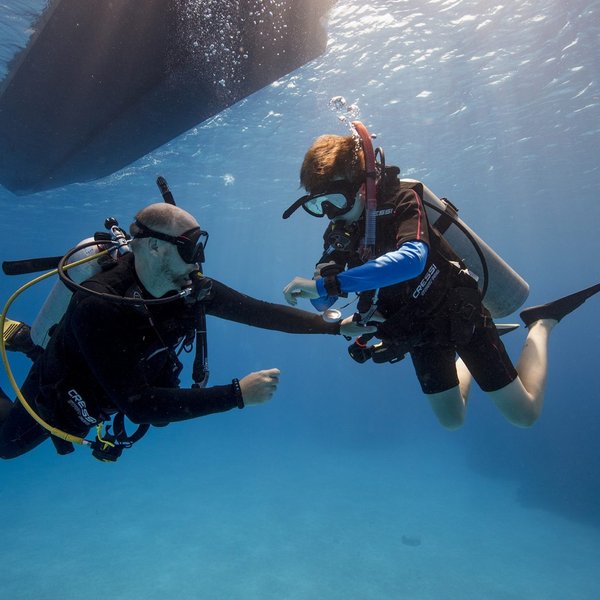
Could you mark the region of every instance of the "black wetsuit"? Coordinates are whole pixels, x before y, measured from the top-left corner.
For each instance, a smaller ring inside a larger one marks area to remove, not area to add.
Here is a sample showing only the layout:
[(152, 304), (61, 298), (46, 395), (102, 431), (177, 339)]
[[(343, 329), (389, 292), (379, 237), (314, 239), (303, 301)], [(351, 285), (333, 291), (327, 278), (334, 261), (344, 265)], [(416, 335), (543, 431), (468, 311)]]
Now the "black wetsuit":
[[(469, 275), (464, 264), (437, 230), (429, 223), (423, 200), (423, 185), (418, 182), (401, 182), (397, 176), (399, 170), (395, 167), (387, 167), (384, 186), (380, 186), (377, 209), (375, 258), (398, 249), (405, 242), (420, 241), (428, 245), (429, 250), (426, 265), (421, 275), (407, 281), (381, 288), (378, 292), (377, 311), (387, 319), (379, 328), (378, 337), (410, 352), (421, 387), (426, 394), (442, 392), (458, 385), (455, 363), (456, 353), (460, 355), (482, 389), (488, 391), (500, 389), (515, 379), (517, 375), (494, 326), (489, 313), (483, 305), (476, 281)], [(359, 266), (365, 262), (360, 256), (359, 243), (364, 235), (365, 219), (363, 215), (350, 235), (353, 243), (344, 251), (329, 252), (331, 231), (338, 225), (331, 223), (324, 235), (326, 251), (318, 263), (334, 262), (342, 269)], [(372, 292), (362, 292), (358, 310), (365, 312), (371, 304)], [(326, 288), (335, 289), (335, 282), (326, 282)]]
[[(174, 352), (186, 336), (194, 330), (197, 308), (180, 299), (164, 304), (145, 307), (119, 304), (79, 291), (73, 297), (63, 318), (54, 332), (46, 349), (33, 365), (22, 387), (23, 396), (48, 423), (76, 436), (85, 436), (90, 428), (119, 410), (133, 422), (157, 425), (193, 418), (242, 406), (232, 384), (205, 388), (182, 389), (178, 387), (180, 366)], [(207, 314), (257, 327), (292, 333), (339, 333), (339, 324), (326, 323), (317, 315), (258, 300), (242, 294), (213, 279), (211, 292), (203, 302)], [(6, 398), (0, 408), (0, 414), (9, 412), (0, 423), (0, 457), (11, 458), (27, 452), (48, 437), (48, 433), (31, 418), (19, 402), (8, 407)], [(135, 276), (132, 254), (127, 254), (111, 269), (96, 275), (84, 285), (95, 291), (129, 297), (137, 291), (150, 298)]]

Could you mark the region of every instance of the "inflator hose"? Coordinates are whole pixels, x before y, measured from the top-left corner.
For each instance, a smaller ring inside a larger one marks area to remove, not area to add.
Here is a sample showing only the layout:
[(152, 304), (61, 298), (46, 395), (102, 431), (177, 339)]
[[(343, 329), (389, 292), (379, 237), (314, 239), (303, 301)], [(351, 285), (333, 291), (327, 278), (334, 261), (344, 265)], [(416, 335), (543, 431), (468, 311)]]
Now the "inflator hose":
[[(6, 344), (2, 335), (0, 341), (0, 352), (5, 369), (10, 383), (19, 400), (27, 412), (35, 421), (52, 435), (65, 441), (82, 445), (90, 445), (91, 442), (83, 438), (70, 434), (52, 426), (39, 416), (24, 397), (17, 383), (10, 367), (6, 350)], [(22, 286), (12, 294), (6, 303), (0, 315), (0, 331), (3, 331), (7, 313), (14, 300), (23, 292), (34, 285), (58, 273), (58, 269), (54, 269), (28, 282)], [(62, 267), (66, 270), (88, 262), (108, 253), (108, 249), (95, 254)]]

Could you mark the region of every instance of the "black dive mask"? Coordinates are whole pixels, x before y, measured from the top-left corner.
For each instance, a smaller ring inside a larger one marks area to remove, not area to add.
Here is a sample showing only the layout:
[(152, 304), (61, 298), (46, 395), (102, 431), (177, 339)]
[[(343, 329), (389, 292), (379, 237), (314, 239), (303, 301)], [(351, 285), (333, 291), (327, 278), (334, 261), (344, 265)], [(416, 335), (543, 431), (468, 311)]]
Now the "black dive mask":
[(318, 193), (305, 195), (300, 198), (289, 207), (283, 214), (283, 218), (286, 219), (301, 206), (310, 216), (320, 217), (327, 216), (330, 220), (350, 212), (349, 211), (353, 208), (360, 185), (343, 180), (331, 182), (326, 191)]
[(199, 264), (205, 262), (205, 256), (204, 252), (209, 236), (208, 232), (204, 231), (199, 227), (195, 227), (182, 233), (180, 236), (173, 236), (156, 231), (144, 225), (143, 223), (136, 219), (134, 223), (138, 228), (141, 231), (133, 236), (136, 238), (145, 238), (150, 237), (166, 241), (177, 246), (178, 252), (184, 262), (188, 264)]

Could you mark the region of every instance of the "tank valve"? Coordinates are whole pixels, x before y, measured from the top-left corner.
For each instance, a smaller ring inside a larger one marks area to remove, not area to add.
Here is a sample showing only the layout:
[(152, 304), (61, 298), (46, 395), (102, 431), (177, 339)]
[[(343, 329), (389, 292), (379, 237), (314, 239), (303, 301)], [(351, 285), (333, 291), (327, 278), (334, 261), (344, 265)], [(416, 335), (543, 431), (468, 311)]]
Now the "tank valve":
[(107, 217), (104, 224), (106, 229), (110, 231), (111, 237), (114, 243), (116, 244), (118, 253), (122, 255), (131, 251), (128, 244), (129, 239), (125, 231), (121, 228), (119, 226), (117, 219), (113, 217)]

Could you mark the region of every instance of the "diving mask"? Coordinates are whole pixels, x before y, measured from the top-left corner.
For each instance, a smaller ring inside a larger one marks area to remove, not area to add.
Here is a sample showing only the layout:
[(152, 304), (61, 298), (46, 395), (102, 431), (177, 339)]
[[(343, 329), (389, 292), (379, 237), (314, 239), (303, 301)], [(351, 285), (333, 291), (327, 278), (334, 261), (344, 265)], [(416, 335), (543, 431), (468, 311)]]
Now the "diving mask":
[(300, 198), (289, 207), (283, 214), (283, 218), (286, 219), (294, 212), (301, 207), (312, 216), (319, 217), (327, 216), (330, 220), (341, 216), (347, 213), (353, 208), (359, 188), (358, 184), (351, 183), (345, 180), (338, 180), (330, 183), (326, 191), (318, 193), (305, 195)]
[(209, 236), (208, 232), (204, 231), (199, 227), (195, 227), (182, 233), (180, 236), (173, 236), (156, 231), (148, 227), (136, 219), (135, 224), (140, 231), (133, 236), (136, 238), (143, 238), (150, 237), (166, 241), (172, 244), (176, 245), (178, 252), (183, 261), (188, 264), (204, 263), (205, 257), (204, 250), (206, 246)]

